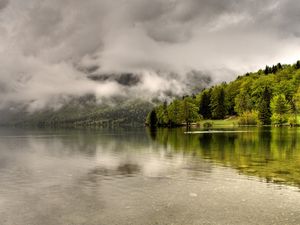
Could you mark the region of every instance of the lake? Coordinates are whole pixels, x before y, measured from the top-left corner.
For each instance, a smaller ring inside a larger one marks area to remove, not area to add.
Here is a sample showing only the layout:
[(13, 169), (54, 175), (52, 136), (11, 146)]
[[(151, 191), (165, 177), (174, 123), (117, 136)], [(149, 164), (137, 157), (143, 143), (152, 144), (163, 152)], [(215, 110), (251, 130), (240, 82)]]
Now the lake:
[(144, 129), (88, 130), (44, 130), (4, 129), (0, 130), (0, 225), (108, 225), (112, 224), (125, 225), (171, 224), (175, 225), (212, 224), (300, 224), (300, 128), (245, 128), (215, 129), (211, 131), (201, 130), (197, 132), (185, 133), (184, 129), (166, 129), (150, 130)]

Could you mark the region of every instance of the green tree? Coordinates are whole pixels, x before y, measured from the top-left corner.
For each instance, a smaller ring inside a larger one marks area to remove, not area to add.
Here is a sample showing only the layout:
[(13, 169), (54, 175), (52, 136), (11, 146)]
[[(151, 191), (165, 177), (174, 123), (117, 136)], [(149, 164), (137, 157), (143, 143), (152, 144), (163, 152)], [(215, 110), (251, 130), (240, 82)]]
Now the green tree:
[[(272, 112), (270, 103), (273, 96), (284, 95), (286, 100), (291, 108), (289, 117), (289, 121), (292, 125), (297, 123), (297, 116), (300, 112), (300, 89), (298, 90), (300, 83), (300, 60), (295, 65), (283, 65), (279, 64), (272, 66), (266, 66), (265, 70), (262, 69), (256, 72), (248, 73), (227, 84), (223, 83), (212, 88), (204, 90), (196, 95), (196, 99), (186, 96), (179, 100), (172, 101), (170, 105), (162, 104), (156, 108), (156, 112), (159, 126), (173, 126), (180, 125), (185, 122), (189, 124), (193, 117), (189, 113), (190, 103), (197, 106), (199, 114), (206, 119), (224, 119), (226, 115), (234, 115), (238, 113), (244, 119), (245, 123), (255, 121), (257, 111), (260, 124), (269, 125), (271, 121)], [(273, 113), (273, 119), (280, 119), (281, 114)], [(186, 97), (192, 99), (187, 101)], [(264, 76), (265, 71), (268, 75)]]
[(211, 110), (210, 105), (211, 101), (211, 89), (207, 90), (204, 90), (201, 95), (200, 98), (199, 109), (199, 113), (204, 119), (208, 119), (211, 118)]
[(272, 73), (272, 68), (267, 65), (265, 68), (264, 73), (265, 75), (269, 75), (267, 74)]
[(287, 122), (288, 118), (287, 113), (289, 112), (290, 108), (290, 106), (288, 102), (283, 94), (278, 95), (274, 96), (271, 102), (271, 107), (273, 115), (272, 114), (272, 119), (273, 123), (280, 125), (281, 125)]
[(185, 97), (183, 100), (183, 117), (186, 124), (188, 126), (193, 122), (195, 122), (200, 119), (198, 112), (198, 108), (196, 104), (194, 99), (190, 97)]
[(292, 107), (291, 107), (293, 111), (294, 116), (293, 117), (292, 121), (294, 121), (290, 124), (294, 125), (298, 124), (298, 117), (297, 117), (300, 112), (300, 85), (299, 87), (295, 94), (294, 94), (292, 102), (293, 102)]
[(236, 101), (235, 103), (236, 96), (240, 93), (241, 87), (243, 83), (244, 82), (238, 81), (234, 82), (233, 82), (225, 86), (225, 90), (226, 100), (225, 99), (226, 105), (226, 110), (229, 115), (236, 115), (237, 113), (237, 111), (235, 109)]
[(184, 117), (183, 112), (183, 106), (182, 101), (178, 100), (174, 100), (168, 107), (168, 113), (170, 121), (169, 120), (171, 126), (177, 126), (182, 124), (183, 122)]
[(224, 119), (227, 112), (226, 110), (225, 93), (223, 86), (217, 86), (213, 88), (211, 96), (211, 103), (210, 105), (213, 119)]
[(259, 119), (263, 126), (264, 125), (270, 125), (271, 123), (271, 118), (272, 114), (270, 106), (271, 98), (271, 92), (269, 88), (267, 87), (265, 87), (260, 100), (258, 107), (258, 115)]
[(238, 123), (240, 125), (257, 125), (258, 123), (258, 113), (255, 111), (246, 111), (241, 114), (240, 115)]
[(299, 87), (293, 98), (293, 99), (295, 106), (296, 110), (296, 114), (299, 114), (300, 112), (300, 87)]
[(281, 115), (285, 114), (289, 111), (290, 107), (288, 102), (283, 94), (279, 94), (281, 95), (277, 95), (272, 98), (271, 105), (272, 113), (276, 113)]
[(158, 121), (158, 125), (161, 126), (168, 126), (169, 122), (169, 117), (167, 109), (167, 105), (165, 102), (164, 104), (157, 107), (156, 112)]
[(245, 90), (243, 90), (236, 96), (235, 101), (235, 111), (240, 115), (241, 115), (245, 112), (248, 112), (252, 110), (253, 106), (250, 94)]

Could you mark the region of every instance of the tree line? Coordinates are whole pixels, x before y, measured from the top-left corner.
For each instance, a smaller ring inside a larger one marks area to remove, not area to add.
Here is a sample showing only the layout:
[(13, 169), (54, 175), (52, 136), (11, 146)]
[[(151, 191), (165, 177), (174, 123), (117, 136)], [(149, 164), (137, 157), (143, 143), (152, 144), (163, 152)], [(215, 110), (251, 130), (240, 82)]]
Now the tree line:
[(229, 83), (225, 82), (203, 90), (201, 92), (191, 96), (184, 96), (169, 103), (165, 102), (154, 108), (148, 115), (145, 123), (150, 126), (171, 127), (186, 125), (208, 119), (221, 120), (231, 116), (238, 116), (240, 125), (281, 125), (285, 124), (298, 125), (297, 117), (300, 112), (300, 60), (296, 64), (290, 65), (283, 65), (279, 64), (267, 67), (256, 72), (246, 74)]

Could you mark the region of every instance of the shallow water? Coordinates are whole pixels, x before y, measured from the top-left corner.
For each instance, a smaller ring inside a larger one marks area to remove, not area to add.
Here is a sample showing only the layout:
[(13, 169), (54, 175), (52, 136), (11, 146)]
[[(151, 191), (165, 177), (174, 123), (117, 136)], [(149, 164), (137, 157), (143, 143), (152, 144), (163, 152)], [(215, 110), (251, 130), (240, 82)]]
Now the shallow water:
[(300, 128), (267, 128), (263, 129), (253, 128), (237, 129), (217, 129), (217, 132), (200, 132), (185, 134), (183, 129), (149, 131), (144, 129), (134, 130), (104, 130), (100, 131), (25, 130), (8, 129), (0, 131), (0, 225), (72, 225), (145, 224), (300, 224), (300, 142)]

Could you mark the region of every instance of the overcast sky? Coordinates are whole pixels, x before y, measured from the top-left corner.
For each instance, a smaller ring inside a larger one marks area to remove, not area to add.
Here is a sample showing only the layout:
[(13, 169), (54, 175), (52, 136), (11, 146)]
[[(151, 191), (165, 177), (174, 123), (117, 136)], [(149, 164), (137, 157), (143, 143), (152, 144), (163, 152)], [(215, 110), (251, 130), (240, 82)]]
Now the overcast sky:
[[(0, 107), (6, 107), (12, 103), (27, 102), (32, 110), (56, 103), (67, 96), (78, 96), (90, 93), (95, 94), (99, 100), (117, 95), (149, 98), (153, 96), (162, 96), (171, 89), (173, 93), (181, 94), (186, 91), (189, 84), (205, 74), (211, 75), (215, 81), (230, 80), (239, 74), (259, 69), (267, 64), (284, 63), (291, 63), (299, 59), (300, 45), (300, 3), (295, 0), (150, 0), (0, 0)], [(88, 79), (90, 75), (99, 76), (106, 74), (111, 75), (131, 72), (139, 76), (139, 82), (131, 86), (121, 84), (113, 79), (98, 81)]]

